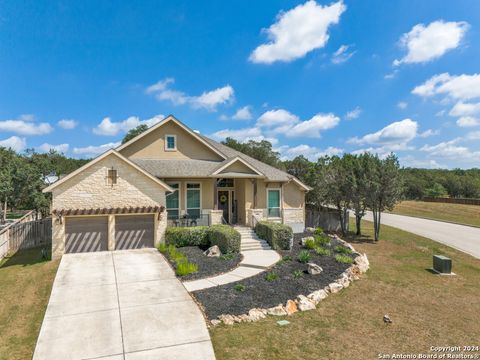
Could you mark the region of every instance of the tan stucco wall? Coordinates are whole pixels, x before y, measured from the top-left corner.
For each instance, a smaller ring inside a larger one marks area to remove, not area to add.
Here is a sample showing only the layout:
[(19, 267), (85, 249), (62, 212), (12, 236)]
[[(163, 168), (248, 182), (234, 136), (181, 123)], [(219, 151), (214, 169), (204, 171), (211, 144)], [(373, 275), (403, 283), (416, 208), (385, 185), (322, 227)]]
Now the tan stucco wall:
[(284, 193), (283, 195), (284, 199), (284, 208), (303, 208), (305, 203), (305, 192), (301, 190), (297, 184), (291, 182), (283, 185)]
[[(53, 209), (79, 209), (142, 206), (160, 206), (165, 205), (165, 190), (157, 183), (142, 173), (112, 154), (86, 169), (76, 176), (61, 184), (53, 190), (53, 200), (52, 205)], [(118, 179), (117, 184), (113, 186), (107, 185), (106, 175), (108, 169), (112, 168), (117, 169)]]
[[(224, 160), (208, 147), (200, 142), (189, 133), (173, 122), (169, 122), (129, 145), (120, 151), (121, 154), (129, 158), (156, 159), (189, 159), (212, 160)], [(176, 135), (177, 147), (177, 151), (165, 151), (165, 135)]]
[(257, 175), (253, 170), (245, 165), (241, 162), (240, 161), (236, 161), (221, 171), (221, 173), (235, 172), (242, 173)]
[(237, 201), (237, 221), (242, 224), (245, 223), (246, 218), (245, 195), (245, 187), (248, 186), (247, 183), (251, 183), (249, 179), (235, 179), (235, 197)]

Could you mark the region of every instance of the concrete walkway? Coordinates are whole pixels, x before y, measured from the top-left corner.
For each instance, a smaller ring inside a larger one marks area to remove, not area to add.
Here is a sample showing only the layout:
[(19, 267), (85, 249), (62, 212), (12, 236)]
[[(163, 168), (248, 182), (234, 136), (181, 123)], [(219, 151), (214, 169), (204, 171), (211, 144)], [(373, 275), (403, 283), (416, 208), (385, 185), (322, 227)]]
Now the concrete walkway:
[(64, 255), (57, 272), (45, 317), (41, 329), (33, 358), (34, 360), (69, 359), (135, 360), (146, 359), (215, 359), (213, 349), (203, 315), (165, 260), (155, 249), (73, 254)]
[[(426, 219), (386, 213), (382, 213), (381, 222), (383, 224), (394, 227), (425, 237), (449, 246), (480, 259), (480, 228), (478, 228), (438, 221)], [(372, 213), (368, 212), (364, 219), (369, 221), (373, 221)]]
[(252, 229), (236, 225), (235, 229), (241, 233), (241, 252), (243, 258), (238, 267), (229, 272), (216, 276), (197, 280), (187, 281), (183, 283), (185, 287), (189, 292), (209, 288), (234, 282), (256, 275), (264, 271), (281, 259), (280, 255), (269, 246), (265, 241), (258, 238)]

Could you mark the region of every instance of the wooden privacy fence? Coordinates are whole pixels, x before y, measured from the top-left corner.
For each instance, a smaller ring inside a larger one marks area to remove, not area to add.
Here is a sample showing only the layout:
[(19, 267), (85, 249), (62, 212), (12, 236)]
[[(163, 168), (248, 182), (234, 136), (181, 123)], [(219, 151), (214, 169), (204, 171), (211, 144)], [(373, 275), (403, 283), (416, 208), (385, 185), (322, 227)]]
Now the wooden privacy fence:
[[(335, 209), (324, 207), (319, 209), (308, 207), (307, 206), (305, 215), (306, 215), (305, 223), (306, 227), (320, 227), (324, 230), (329, 231), (341, 231), (341, 224), (340, 219), (338, 213)], [(349, 230), (349, 214), (347, 211), (347, 215), (345, 221), (345, 229)]]
[(480, 199), (459, 198), (436, 198), (424, 197), (422, 200), (426, 202), (448, 203), (460, 204), (473, 205), (479, 205), (480, 207)]
[(0, 231), (0, 260), (10, 252), (15, 252), (21, 249), (26, 249), (41, 246), (50, 247), (52, 239), (51, 224), (51, 218), (49, 218), (34, 220), (32, 214), (28, 213), (18, 221), (1, 230)]

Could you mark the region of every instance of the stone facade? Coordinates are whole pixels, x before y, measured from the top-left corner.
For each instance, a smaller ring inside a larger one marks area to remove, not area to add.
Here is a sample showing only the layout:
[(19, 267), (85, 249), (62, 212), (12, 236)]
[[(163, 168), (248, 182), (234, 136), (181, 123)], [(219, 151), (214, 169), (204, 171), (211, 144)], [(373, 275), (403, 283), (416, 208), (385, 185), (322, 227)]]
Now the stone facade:
[(221, 224), (222, 224), (223, 210), (210, 210), (209, 217), (210, 215), (210, 225)]
[(294, 233), (299, 233), (304, 231), (305, 227), (305, 213), (303, 208), (284, 208), (282, 214), (283, 212), (283, 223), (288, 225), (292, 227)]
[(264, 211), (265, 213), (264, 209), (248, 209), (247, 212), (247, 225), (252, 227), (254, 226), (253, 222), (253, 218), (254, 216), (259, 220), (265, 220)]

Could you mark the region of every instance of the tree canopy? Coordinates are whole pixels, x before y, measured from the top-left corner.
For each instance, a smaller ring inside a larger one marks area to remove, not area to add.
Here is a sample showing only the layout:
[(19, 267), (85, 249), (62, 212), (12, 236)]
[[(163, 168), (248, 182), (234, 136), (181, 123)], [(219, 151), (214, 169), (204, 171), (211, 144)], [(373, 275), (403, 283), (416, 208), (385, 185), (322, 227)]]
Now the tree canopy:
[(127, 142), (137, 136), (144, 132), (148, 129), (148, 126), (145, 124), (141, 124), (134, 128), (129, 130), (126, 134), (122, 140), (122, 144), (126, 143)]

